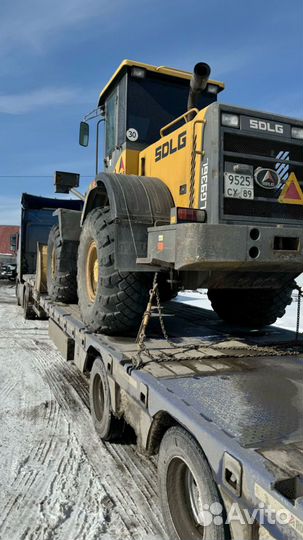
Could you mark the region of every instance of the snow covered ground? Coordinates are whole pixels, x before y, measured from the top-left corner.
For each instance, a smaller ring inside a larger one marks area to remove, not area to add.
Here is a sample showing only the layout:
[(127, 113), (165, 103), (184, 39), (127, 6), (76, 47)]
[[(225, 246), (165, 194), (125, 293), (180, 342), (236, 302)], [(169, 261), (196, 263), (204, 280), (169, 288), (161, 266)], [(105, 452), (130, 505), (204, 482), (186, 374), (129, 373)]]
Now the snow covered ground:
[[(44, 321), (24, 321), (21, 308), (16, 307), (13, 286), (0, 282), (0, 453), (0, 540), (55, 540), (132, 539), (137, 540), (159, 538), (165, 538), (158, 498), (156, 462), (138, 455), (134, 444), (106, 444), (101, 442), (94, 431), (88, 408), (88, 382), (71, 363), (64, 361), (48, 337), (48, 323)], [(176, 300), (211, 309), (206, 294), (188, 292), (181, 293)], [(291, 330), (295, 329), (297, 302), (293, 302), (286, 314), (277, 324)]]
[(156, 464), (136, 453), (135, 445), (105, 444), (95, 435), (88, 408), (88, 383), (73, 365), (64, 361), (48, 337), (48, 323), (44, 321), (25, 321), (22, 316), (22, 310), (16, 306), (13, 287), (0, 283), (0, 394), (1, 398), (0, 419), (0, 540), (42, 540), (144, 539), (165, 538), (158, 501)]

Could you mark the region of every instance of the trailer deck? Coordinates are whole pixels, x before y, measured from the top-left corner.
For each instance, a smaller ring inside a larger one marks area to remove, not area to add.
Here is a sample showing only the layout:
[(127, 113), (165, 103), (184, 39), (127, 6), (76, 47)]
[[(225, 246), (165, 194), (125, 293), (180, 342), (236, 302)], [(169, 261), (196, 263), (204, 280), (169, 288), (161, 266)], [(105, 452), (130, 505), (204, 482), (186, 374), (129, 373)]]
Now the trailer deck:
[[(128, 400), (129, 415), (125, 418), (131, 424), (136, 424), (139, 449), (152, 452), (150, 441), (153, 420), (164, 416), (173, 418), (195, 436), (203, 449), (225, 501), (235, 502), (252, 511), (261, 503), (277, 511), (288, 510), (290, 517), (290, 525), (264, 523), (265, 527), (274, 538), (302, 539), (303, 531), (303, 365), (302, 340), (294, 341), (295, 333), (274, 327), (255, 332), (236, 330), (221, 322), (213, 312), (171, 302), (165, 308), (164, 319), (169, 341), (160, 336), (158, 316), (152, 316), (145, 346), (139, 355), (135, 334), (120, 338), (87, 333), (80, 317), (78, 306), (52, 303), (46, 295), (39, 295), (39, 304), (50, 319), (50, 331), (58, 348), (64, 335), (72, 348), (64, 347), (82, 372), (89, 370), (89, 358), (93, 351), (103, 358), (112, 384), (120, 386), (124, 398)], [(27, 282), (34, 285), (34, 276), (27, 276)]]

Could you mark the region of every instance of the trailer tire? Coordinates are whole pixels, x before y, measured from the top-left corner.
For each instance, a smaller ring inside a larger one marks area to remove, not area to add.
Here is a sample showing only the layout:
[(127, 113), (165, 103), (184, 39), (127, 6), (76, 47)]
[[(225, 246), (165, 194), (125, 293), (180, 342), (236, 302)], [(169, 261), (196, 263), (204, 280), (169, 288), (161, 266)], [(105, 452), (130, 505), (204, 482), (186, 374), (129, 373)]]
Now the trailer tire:
[[(158, 467), (161, 507), (169, 539), (186, 540), (190, 539), (197, 540), (224, 540), (229, 538), (229, 532), (223, 522), (224, 518), (224, 508), (209, 465), (201, 448), (194, 438), (182, 427), (174, 426), (165, 433), (160, 446)], [(212, 519), (211, 509), (216, 510), (217, 520)], [(210, 511), (206, 512), (204, 505), (209, 505)], [(204, 517), (204, 526), (202, 523)]]
[(36, 314), (33, 308), (32, 297), (30, 287), (26, 284), (24, 288), (23, 304), (23, 308), (24, 318), (27, 320), (33, 320), (36, 318)]
[(90, 408), (91, 414), (96, 431), (102, 440), (109, 441), (117, 439), (123, 434), (124, 428), (124, 421), (114, 416), (111, 406), (111, 401), (108, 378), (104, 364), (101, 357), (97, 357), (94, 362), (90, 375), (89, 397), (90, 401)]
[(58, 224), (54, 225), (50, 231), (48, 241), (47, 279), (48, 296), (54, 301), (66, 303), (77, 303), (77, 262), (78, 242), (74, 241), (62, 241)]
[(17, 306), (21, 306), (22, 304), (21, 299), (19, 293), (19, 282), (18, 280), (16, 281), (15, 292)]
[(293, 280), (285, 286), (279, 289), (210, 289), (208, 292), (208, 297), (211, 302), (213, 309), (221, 319), (229, 323), (251, 328), (259, 328), (273, 324), (276, 320), (284, 315), (287, 306), (291, 304), (292, 300), (292, 291), (296, 285)]
[(143, 272), (120, 272), (115, 267), (115, 225), (109, 207), (93, 209), (88, 215), (82, 228), (78, 256), (78, 288), (79, 306), (82, 320), (90, 331), (113, 335), (124, 334), (134, 328), (139, 327), (143, 315), (146, 308), (152, 281), (152, 274)]

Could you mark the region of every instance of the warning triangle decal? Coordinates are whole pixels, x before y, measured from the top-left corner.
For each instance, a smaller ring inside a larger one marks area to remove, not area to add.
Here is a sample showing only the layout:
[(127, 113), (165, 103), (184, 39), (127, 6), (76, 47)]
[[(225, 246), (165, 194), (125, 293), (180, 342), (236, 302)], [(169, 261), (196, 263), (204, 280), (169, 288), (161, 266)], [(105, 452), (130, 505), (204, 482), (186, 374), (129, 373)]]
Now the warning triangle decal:
[(278, 200), (280, 203), (289, 204), (298, 204), (303, 205), (303, 194), (298, 181), (294, 173), (291, 173), (286, 183), (285, 184)]

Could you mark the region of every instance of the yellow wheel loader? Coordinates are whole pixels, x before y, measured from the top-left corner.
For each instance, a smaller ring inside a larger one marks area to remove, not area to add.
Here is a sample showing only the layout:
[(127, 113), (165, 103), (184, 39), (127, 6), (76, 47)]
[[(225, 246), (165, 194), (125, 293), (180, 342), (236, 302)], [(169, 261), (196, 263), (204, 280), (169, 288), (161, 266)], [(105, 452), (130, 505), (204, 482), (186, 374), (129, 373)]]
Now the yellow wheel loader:
[[(49, 256), (48, 289), (54, 300), (67, 301), (77, 288), (81, 317), (91, 331), (120, 335), (139, 325), (147, 303), (154, 273), (158, 272), (159, 290), (162, 301), (172, 298), (182, 288), (190, 289), (207, 288), (213, 308), (221, 318), (231, 323), (256, 328), (272, 323), (281, 316), (290, 302), (295, 278), (303, 271), (303, 122), (296, 119), (222, 104), (217, 101), (218, 94), (224, 89), (224, 84), (210, 79), (210, 67), (204, 63), (196, 64), (193, 73), (126, 60), (119, 67), (100, 95), (97, 108), (80, 123), (80, 145), (87, 146), (89, 142), (89, 122), (95, 119), (97, 128), (96, 175), (85, 196), (78, 194), (79, 174), (58, 172), (55, 178), (56, 192), (74, 192), (84, 201), (83, 212), (58, 209), (58, 230), (50, 237)], [(105, 126), (104, 171), (99, 172), (99, 128), (103, 121)], [(69, 260), (69, 268), (64, 263), (61, 271), (56, 261)]]

